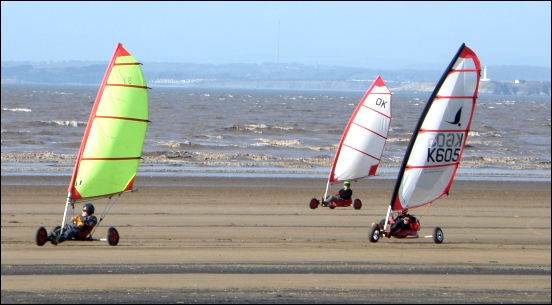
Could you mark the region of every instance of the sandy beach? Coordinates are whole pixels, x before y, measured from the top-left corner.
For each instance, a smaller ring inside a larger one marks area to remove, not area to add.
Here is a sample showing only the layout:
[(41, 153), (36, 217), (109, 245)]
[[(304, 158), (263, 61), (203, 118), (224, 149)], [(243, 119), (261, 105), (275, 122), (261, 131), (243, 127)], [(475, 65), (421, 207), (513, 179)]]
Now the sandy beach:
[[(34, 244), (35, 231), (42, 225), (48, 230), (61, 223), (67, 190), (67, 177), (2, 176), (1, 223), (2, 303), (335, 303), (551, 303), (551, 182), (455, 181), (449, 196), (437, 200), (421, 219), (420, 239), (384, 239), (372, 244), (367, 239), (369, 225), (385, 217), (394, 184), (394, 180), (366, 179), (353, 186), (354, 197), (362, 200), (363, 208), (310, 209), (307, 204), (312, 197), (322, 197), (326, 184), (326, 179), (238, 178), (206, 178), (138, 177), (135, 186), (138, 192), (123, 195), (95, 232), (94, 237), (104, 239), (109, 226), (117, 227), (121, 240), (116, 247), (103, 242), (67, 242), (54, 246), (49, 243), (41, 247)], [(441, 227), (445, 235), (443, 244), (435, 244), (431, 238), (423, 238), (436, 226)], [(97, 215), (103, 208), (105, 201), (95, 201)], [(419, 217), (425, 208), (412, 211)]]

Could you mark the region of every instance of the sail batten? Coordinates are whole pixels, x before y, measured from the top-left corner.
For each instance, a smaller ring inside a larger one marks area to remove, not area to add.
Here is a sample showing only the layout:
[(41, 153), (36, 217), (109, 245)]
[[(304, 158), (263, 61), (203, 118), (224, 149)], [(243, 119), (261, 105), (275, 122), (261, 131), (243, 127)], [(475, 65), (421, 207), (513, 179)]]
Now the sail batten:
[(374, 159), (379, 161), (380, 159), (380, 158), (373, 156), (363, 151), (357, 149), (353, 147), (349, 146), (345, 144), (344, 145), (344, 146), (348, 147), (360, 153), (370, 157)]
[(387, 114), (383, 112), (379, 111), (378, 110), (368, 106), (364, 105), (362, 106), (373, 111), (377, 113), (390, 119), (392, 119), (390, 118), (392, 117)]
[(142, 89), (148, 89), (148, 87), (146, 86), (133, 85), (123, 84), (106, 84), (106, 86), (121, 87), (135, 88)]
[(443, 74), (422, 112), (404, 156), (391, 200), (391, 210), (403, 210), (428, 204), (448, 193), (459, 165), (466, 143), (476, 103), (481, 69), (479, 60), (472, 50), (463, 44)]
[(119, 120), (128, 120), (142, 122), (146, 123), (149, 122), (148, 120), (144, 119), (140, 119), (125, 117), (106, 116), (105, 116), (96, 116), (96, 118), (116, 119)]
[(374, 134), (384, 139), (387, 139), (387, 136), (385, 135), (380, 134), (377, 132), (373, 130), (368, 127), (363, 126), (357, 123), (353, 123), (356, 125), (360, 127), (365, 129), (365, 130), (369, 131)]

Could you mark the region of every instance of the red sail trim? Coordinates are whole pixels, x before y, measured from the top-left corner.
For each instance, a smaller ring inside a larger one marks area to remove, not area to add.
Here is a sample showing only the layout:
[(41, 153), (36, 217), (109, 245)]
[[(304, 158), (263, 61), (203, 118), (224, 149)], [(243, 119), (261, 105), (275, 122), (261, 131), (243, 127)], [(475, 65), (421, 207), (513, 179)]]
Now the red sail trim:
[[(397, 196), (394, 203), (391, 207), (392, 211), (396, 211), (407, 210), (411, 211), (415, 209), (419, 208), (432, 203), (436, 200), (447, 194), (445, 193), (442, 194), (442, 195), (432, 201), (426, 203), (413, 207), (404, 208), (401, 203)], [(397, 205), (400, 208), (396, 208)]]
[[(441, 197), (448, 193), (452, 184), (454, 179), (450, 179), (447, 185), (441, 194)], [(456, 162), (456, 166), (453, 170), (451, 174), (452, 177), (455, 177), (457, 171), (460, 163), (460, 159), (457, 164)]]
[(81, 145), (76, 159), (74, 168), (70, 183), (69, 182), (68, 192), (72, 194), (70, 199), (74, 199), (73, 196), (77, 194), (74, 185), (80, 162), (79, 162), (82, 158), (85, 148), (93, 123), (103, 92), (107, 83), (108, 78), (111, 72), (117, 57), (120, 56), (126, 56), (131, 55), (124, 48), (121, 43), (118, 43), (115, 50), (110, 62), (106, 71), (97, 95), (91, 112), (89, 118), (85, 131)]
[(473, 99), (473, 96), (437, 96), (435, 99), (435, 100), (442, 99)]
[(480, 70), (472, 69), (453, 69), (448, 72), (448, 75), (459, 73), (466, 72), (477, 72)]
[(114, 57), (125, 56), (131, 56), (129, 52), (123, 47), (121, 43), (120, 42), (117, 46), (116, 50), (114, 54)]
[(391, 206), (391, 210), (395, 211), (398, 210), (402, 210), (404, 209), (401, 203), (398, 194), (392, 201)]
[(421, 130), (417, 133), (421, 134), (427, 132), (451, 132), (466, 133), (464, 134), (468, 133), (468, 130), (461, 129), (459, 130), (438, 129), (436, 130), (430, 129), (419, 129)]
[(127, 120), (141, 122), (149, 123), (149, 121), (148, 120), (140, 119), (125, 117), (106, 116), (96, 116), (96, 118), (116, 119), (121, 120)]
[(379, 163), (378, 164), (371, 166), (369, 171), (368, 176), (372, 176), (375, 175), (376, 172), (378, 167)]
[(71, 199), (73, 200), (77, 200), (82, 198), (82, 197), (79, 192), (78, 192), (76, 188), (74, 188), (71, 192)]
[(379, 161), (380, 159), (377, 158), (363, 151), (357, 149), (348, 145), (344, 144), (343, 145), (363, 154), (372, 158)]
[(125, 188), (124, 191), (131, 191), (133, 186), (133, 184), (135, 180), (135, 176), (134, 176)]
[(465, 46), (464, 47), (461, 52), (460, 51), (459, 57), (465, 58), (469, 58), (473, 60), (476, 66), (474, 71), (480, 72), (480, 62), (478, 57), (477, 56), (469, 47)]
[(407, 171), (412, 169), (429, 168), (436, 168), (453, 166), (457, 165), (461, 162), (457, 161), (455, 162), (454, 162), (442, 165), (434, 165), (416, 166), (408, 165), (408, 167), (404, 170)]
[(369, 131), (374, 134), (384, 139), (386, 139), (388, 138), (368, 128), (353, 122), (353, 124), (362, 128)]
[(455, 72), (477, 72), (480, 70), (474, 69), (450, 69), (452, 70), (448, 73), (451, 74)]
[[(347, 178), (347, 180), (351, 181), (355, 181), (355, 182), (360, 179), (365, 178), (366, 178), (367, 175), (361, 175), (363, 176)], [(345, 180), (340, 180), (336, 178), (332, 177), (332, 179), (329, 179), (329, 182), (332, 183), (343, 181)], [(373, 167), (376, 167), (376, 170), (378, 165), (374, 165)], [(372, 169), (370, 169), (369, 172), (372, 172)]]
[[(374, 84), (375, 86), (380, 87), (386, 86), (381, 77), (382, 76), (378, 76), (375, 81)], [(390, 93), (389, 95), (391, 95)]]

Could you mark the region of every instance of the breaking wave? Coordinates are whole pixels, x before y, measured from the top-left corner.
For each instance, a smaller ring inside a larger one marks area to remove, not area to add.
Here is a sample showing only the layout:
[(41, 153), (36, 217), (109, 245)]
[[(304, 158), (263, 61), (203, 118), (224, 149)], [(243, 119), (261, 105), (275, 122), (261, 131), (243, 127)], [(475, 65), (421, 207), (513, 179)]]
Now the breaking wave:
[(40, 121), (40, 124), (49, 125), (56, 125), (63, 126), (78, 127), (84, 125), (88, 124), (87, 123), (82, 121), (70, 121), (58, 120), (54, 120), (52, 121)]
[(18, 112), (31, 112), (32, 110), (28, 108), (4, 108), (1, 110), (5, 111)]

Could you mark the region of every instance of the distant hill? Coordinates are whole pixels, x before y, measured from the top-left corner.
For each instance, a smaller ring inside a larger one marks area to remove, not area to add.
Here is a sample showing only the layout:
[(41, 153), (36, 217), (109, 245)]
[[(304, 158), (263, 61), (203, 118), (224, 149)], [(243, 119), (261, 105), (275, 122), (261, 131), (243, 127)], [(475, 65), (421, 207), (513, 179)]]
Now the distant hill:
[[(217, 65), (182, 63), (146, 63), (142, 66), (148, 85), (176, 85), (190, 87), (249, 88), (361, 90), (363, 90), (378, 76), (382, 76), (388, 85), (398, 91), (425, 91), (433, 87), (442, 74), (443, 70), (385, 70), (349, 67), (292, 64), (294, 63), (234, 64)], [(103, 78), (107, 64), (106, 62), (88, 62), (78, 61), (56, 62), (10, 62), (2, 61), (1, 66), (1, 83), (87, 84), (99, 84)], [(499, 94), (523, 94), (529, 94), (550, 95), (551, 68), (527, 66), (487, 66), (486, 75), (492, 82), (482, 82), (482, 87), (489, 87), (487, 91)], [(513, 90), (505, 88), (518, 81), (517, 87), (522, 87), (537, 82), (540, 86), (538, 92), (534, 90)]]

